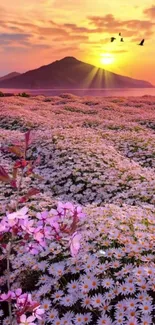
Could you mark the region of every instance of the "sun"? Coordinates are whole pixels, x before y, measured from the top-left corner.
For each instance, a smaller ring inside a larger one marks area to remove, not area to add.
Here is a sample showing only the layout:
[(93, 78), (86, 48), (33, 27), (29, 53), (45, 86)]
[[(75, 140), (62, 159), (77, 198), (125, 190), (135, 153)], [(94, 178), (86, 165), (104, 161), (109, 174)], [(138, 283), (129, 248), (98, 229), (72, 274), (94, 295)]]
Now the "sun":
[(114, 61), (114, 56), (113, 55), (109, 53), (104, 53), (106, 54), (101, 54), (101, 60), (100, 60), (102, 64), (106, 65), (110, 65), (110, 64), (114, 63), (115, 59)]

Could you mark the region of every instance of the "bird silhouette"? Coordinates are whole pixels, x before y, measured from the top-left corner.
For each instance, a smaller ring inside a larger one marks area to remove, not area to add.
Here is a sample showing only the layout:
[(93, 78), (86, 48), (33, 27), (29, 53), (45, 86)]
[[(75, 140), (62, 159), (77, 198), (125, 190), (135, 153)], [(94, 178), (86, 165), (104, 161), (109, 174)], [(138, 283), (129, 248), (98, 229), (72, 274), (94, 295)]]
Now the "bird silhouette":
[(117, 39), (115, 37), (111, 37), (111, 42), (112, 42)]
[(144, 44), (144, 39), (137, 45), (143, 46)]
[(120, 41), (123, 42), (124, 42), (123, 38), (121, 38)]

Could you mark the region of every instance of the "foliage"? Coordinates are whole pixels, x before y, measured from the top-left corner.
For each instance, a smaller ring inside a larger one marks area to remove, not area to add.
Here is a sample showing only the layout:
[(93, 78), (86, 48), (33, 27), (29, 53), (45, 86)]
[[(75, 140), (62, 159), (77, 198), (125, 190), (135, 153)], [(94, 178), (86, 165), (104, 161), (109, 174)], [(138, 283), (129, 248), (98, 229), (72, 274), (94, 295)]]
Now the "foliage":
[(0, 97), (4, 97), (5, 96), (3, 92), (0, 91)]
[(23, 93), (19, 93), (18, 96), (28, 98), (30, 97), (30, 95), (24, 92)]

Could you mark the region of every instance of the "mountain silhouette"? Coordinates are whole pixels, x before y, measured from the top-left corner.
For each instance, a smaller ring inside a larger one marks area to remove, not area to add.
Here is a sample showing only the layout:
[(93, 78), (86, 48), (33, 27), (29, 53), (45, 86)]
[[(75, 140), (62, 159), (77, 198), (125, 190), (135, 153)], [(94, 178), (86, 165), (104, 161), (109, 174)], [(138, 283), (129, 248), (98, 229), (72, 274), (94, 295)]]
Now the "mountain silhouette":
[(11, 73), (10, 73), (1, 77), (0, 76), (0, 81), (7, 80), (20, 75), (21, 74), (17, 72), (13, 72)]
[(94, 66), (90, 64), (80, 61), (73, 57), (66, 57), (52, 63), (19, 75), (7, 80), (0, 80), (0, 87), (3, 88), (35, 89), (71, 89), (94, 88), (149, 88), (154, 86), (149, 82), (141, 80), (137, 80), (129, 77), (119, 75)]

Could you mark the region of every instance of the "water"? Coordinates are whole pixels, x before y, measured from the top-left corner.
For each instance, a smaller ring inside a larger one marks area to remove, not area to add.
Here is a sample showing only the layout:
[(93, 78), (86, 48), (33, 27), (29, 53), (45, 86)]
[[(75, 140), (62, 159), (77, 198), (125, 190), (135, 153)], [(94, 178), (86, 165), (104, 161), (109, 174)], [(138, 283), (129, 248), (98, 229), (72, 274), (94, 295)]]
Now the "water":
[(63, 93), (70, 93), (77, 96), (104, 96), (109, 97), (113, 96), (115, 97), (142, 96), (147, 95), (151, 96), (155, 96), (155, 88), (123, 88), (125, 89), (119, 88), (108, 88), (106, 89), (0, 89), (0, 91), (4, 92), (5, 93), (12, 93), (16, 94), (20, 93), (25, 92), (32, 95), (57, 96), (58, 96)]

